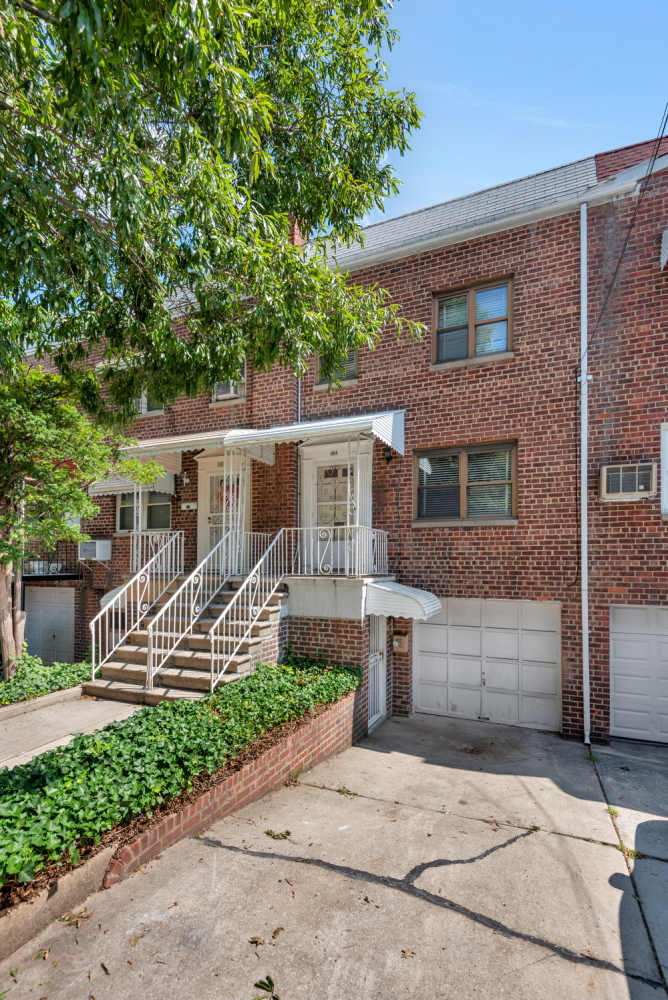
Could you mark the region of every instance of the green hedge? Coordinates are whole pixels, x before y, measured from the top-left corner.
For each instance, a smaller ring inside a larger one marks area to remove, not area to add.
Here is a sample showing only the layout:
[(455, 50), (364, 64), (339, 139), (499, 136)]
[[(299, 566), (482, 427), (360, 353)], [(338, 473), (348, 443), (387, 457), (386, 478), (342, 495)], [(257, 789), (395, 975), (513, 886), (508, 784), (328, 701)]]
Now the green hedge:
[(192, 780), (203, 773), (209, 775), (266, 731), (303, 715), (316, 704), (333, 702), (358, 686), (362, 671), (293, 660), (277, 667), (261, 666), (254, 673), (224, 686), (219, 692), (200, 701), (164, 702), (154, 708), (144, 708), (125, 720), (112, 723), (90, 735), (78, 734), (69, 745), (45, 752), (23, 766), (0, 769), (0, 886), (11, 880), (30, 881), (45, 864), (66, 858), (77, 864), (81, 845), (99, 841), (101, 835), (115, 825), (152, 809), (192, 787)]
[(0, 681), (0, 706), (33, 699), (46, 694), (76, 686), (91, 677), (91, 665), (87, 663), (70, 664), (64, 663), (44, 664), (40, 658), (24, 653), (16, 662), (15, 676), (6, 681)]

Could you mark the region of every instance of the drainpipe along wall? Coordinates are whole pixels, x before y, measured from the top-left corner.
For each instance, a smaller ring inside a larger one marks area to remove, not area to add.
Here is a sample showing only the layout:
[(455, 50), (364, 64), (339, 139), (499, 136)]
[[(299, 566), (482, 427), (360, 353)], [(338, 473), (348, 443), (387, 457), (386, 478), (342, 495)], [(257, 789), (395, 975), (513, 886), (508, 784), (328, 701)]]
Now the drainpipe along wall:
[(581, 461), (580, 476), (581, 528), (581, 607), (582, 629), (582, 664), (584, 743), (590, 745), (590, 672), (589, 647), (588, 540), (588, 385), (590, 376), (588, 374), (588, 319), (587, 312), (588, 298), (587, 203), (582, 203), (580, 207), (581, 322), (580, 355), (580, 395), (581, 399), (580, 414), (580, 457)]

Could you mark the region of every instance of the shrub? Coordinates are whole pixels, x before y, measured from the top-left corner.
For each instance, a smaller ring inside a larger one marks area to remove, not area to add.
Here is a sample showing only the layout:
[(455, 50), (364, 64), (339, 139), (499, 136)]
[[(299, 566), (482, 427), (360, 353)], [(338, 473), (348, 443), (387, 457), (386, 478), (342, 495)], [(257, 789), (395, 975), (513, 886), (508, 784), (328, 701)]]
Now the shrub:
[(0, 886), (10, 881), (30, 881), (45, 864), (67, 858), (76, 865), (82, 844), (98, 843), (102, 834), (117, 824), (144, 813), (192, 788), (193, 779), (200, 775), (210, 775), (266, 731), (300, 717), (318, 703), (331, 703), (358, 686), (362, 672), (294, 660), (289, 664), (259, 667), (254, 673), (229, 684), (201, 701), (163, 702), (154, 708), (143, 708), (124, 721), (113, 722), (92, 734), (78, 734), (69, 745), (45, 752), (24, 765), (0, 771)]
[(8, 680), (0, 682), (0, 705), (7, 705), (32, 699), (48, 693), (76, 686), (91, 676), (91, 665), (87, 663), (70, 664), (64, 663), (44, 664), (39, 657), (30, 655), (23, 648), (25, 653), (15, 661), (15, 674)]

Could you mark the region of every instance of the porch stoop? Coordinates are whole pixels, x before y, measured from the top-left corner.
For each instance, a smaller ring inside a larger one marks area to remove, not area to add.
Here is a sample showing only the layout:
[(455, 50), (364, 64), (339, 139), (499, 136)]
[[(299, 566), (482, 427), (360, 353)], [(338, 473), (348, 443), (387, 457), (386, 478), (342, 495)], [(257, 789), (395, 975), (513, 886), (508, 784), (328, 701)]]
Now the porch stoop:
[[(211, 679), (211, 644), (207, 634), (247, 577), (230, 577), (211, 603), (196, 620), (190, 633), (183, 638), (156, 677), (157, 684), (150, 691), (146, 686), (148, 643), (147, 625), (172, 597), (175, 588), (170, 588), (151, 608), (141, 621), (138, 628), (129, 633), (125, 644), (117, 648), (114, 659), (107, 661), (100, 669), (100, 677), (83, 683), (86, 694), (95, 697), (150, 705), (154, 705), (164, 700), (173, 701), (180, 698), (199, 700), (209, 691)], [(220, 682), (227, 683), (249, 674), (261, 655), (262, 642), (271, 636), (273, 624), (279, 621), (282, 604), (288, 598), (284, 588), (279, 588), (252, 626), (250, 633), (228, 664)]]

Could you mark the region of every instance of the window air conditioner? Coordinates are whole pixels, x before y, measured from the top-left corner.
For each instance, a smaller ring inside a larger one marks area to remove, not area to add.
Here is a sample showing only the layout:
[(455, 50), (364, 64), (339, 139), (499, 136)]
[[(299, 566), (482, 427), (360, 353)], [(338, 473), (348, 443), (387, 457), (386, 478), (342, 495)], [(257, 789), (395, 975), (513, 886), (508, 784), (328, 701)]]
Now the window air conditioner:
[(639, 463), (637, 464), (611, 465), (602, 467), (600, 472), (599, 499), (605, 502), (631, 502), (654, 498), (657, 493), (657, 463)]
[(102, 561), (107, 561), (111, 560), (111, 555), (112, 543), (110, 539), (92, 540), (85, 542), (79, 544), (79, 559), (82, 560), (92, 559)]
[(222, 381), (215, 384), (214, 395), (214, 401), (220, 401), (228, 399), (238, 398), (241, 396), (239, 383), (235, 381)]

